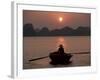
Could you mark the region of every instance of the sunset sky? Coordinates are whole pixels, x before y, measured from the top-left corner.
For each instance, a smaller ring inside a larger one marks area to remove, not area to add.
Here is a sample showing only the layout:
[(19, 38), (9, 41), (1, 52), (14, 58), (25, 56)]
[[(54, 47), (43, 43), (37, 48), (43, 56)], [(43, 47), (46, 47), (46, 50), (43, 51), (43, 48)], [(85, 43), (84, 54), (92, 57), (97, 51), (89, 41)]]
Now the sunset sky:
[(40, 29), (44, 27), (46, 27), (50, 29), (58, 29), (62, 28), (66, 26), (68, 26), (72, 28), (76, 28), (80, 26), (83, 26), (88, 27), (86, 26), (90, 27), (91, 15), (90, 13), (80, 13), (66, 12), (59, 12), (45, 11), (35, 11), (27, 10), (23, 10), (23, 24), (32, 23), (34, 26), (34, 28), (39, 28)]

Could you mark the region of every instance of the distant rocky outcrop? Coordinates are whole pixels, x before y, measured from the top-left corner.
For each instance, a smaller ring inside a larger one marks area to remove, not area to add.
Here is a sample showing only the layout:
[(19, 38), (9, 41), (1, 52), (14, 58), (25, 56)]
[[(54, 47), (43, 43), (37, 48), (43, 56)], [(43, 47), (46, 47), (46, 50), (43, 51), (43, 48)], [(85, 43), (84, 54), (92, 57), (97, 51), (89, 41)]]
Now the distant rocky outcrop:
[(73, 34), (75, 35), (84, 36), (89, 36), (90, 34), (90, 27), (80, 27), (82, 26), (78, 27), (76, 30), (75, 29)]
[(23, 36), (35, 36), (36, 33), (32, 24), (28, 23), (30, 24), (25, 24), (23, 28)]
[(75, 29), (74, 29), (70, 27), (66, 26), (60, 29), (49, 30), (47, 27), (44, 27), (41, 29), (36, 28), (38, 29), (34, 29), (34, 27), (30, 22), (29, 24), (25, 24), (23, 27), (23, 36), (28, 36), (26, 37), (31, 36), (90, 36), (90, 27), (83, 27), (81, 26)]

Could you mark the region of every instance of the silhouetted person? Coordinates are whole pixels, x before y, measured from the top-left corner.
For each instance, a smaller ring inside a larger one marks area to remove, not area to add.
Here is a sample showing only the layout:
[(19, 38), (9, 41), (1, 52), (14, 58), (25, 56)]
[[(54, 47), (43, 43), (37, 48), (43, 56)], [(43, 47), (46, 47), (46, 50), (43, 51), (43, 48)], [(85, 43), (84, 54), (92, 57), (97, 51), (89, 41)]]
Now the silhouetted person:
[(64, 50), (63, 45), (59, 45), (59, 47), (58, 51), (60, 54), (64, 54)]
[(64, 52), (64, 48), (62, 44), (60, 44), (58, 50), (58, 51), (50, 53), (49, 58), (50, 56), (51, 62), (49, 63), (55, 65), (58, 64), (66, 64), (70, 63), (70, 58), (73, 56), (70, 54), (68, 54)]

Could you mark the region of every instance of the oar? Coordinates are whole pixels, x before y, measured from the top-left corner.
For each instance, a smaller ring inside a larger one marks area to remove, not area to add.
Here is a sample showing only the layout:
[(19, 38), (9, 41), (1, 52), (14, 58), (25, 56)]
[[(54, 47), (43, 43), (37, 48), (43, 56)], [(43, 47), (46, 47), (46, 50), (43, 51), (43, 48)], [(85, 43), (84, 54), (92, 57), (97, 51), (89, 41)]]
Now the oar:
[(49, 56), (45, 56), (44, 57), (34, 58), (36, 59), (31, 59), (28, 61), (33, 61), (46, 58)]
[[(43, 56), (45, 57), (34, 58), (36, 59), (32, 59), (28, 60), (31, 62), (32, 61), (43, 59), (48, 57), (50, 56)], [(78, 52), (76, 53), (68, 53), (71, 54), (87, 54), (91, 52)]]
[(71, 54), (89, 54), (91, 52), (77, 52), (75, 53), (68, 53)]

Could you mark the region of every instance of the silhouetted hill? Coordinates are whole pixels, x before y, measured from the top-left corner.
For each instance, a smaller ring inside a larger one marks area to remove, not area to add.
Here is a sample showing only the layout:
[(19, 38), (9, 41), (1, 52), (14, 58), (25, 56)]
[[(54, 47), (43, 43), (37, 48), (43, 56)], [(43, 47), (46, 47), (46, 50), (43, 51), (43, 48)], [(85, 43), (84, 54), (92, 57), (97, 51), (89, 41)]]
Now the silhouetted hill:
[(60, 29), (49, 30), (47, 27), (43, 27), (42, 29), (34, 29), (33, 25), (31, 24), (25, 24), (23, 28), (23, 36), (90, 36), (90, 27), (83, 27), (81, 26), (76, 29), (71, 28), (67, 26), (64, 27)]
[(48, 28), (47, 27), (43, 27), (40, 31), (37, 32), (37, 36), (48, 36), (49, 34), (50, 33)]
[(28, 23), (30, 24), (25, 24), (23, 28), (23, 36), (35, 36), (35, 31), (32, 24)]
[(90, 34), (90, 27), (79, 27), (75, 30), (74, 31), (73, 35), (74, 33), (74, 35), (85, 36), (89, 36)]
[(73, 31), (73, 29), (67, 26), (68, 27), (65, 27), (60, 29), (52, 30), (51, 33), (53, 36), (60, 36), (58, 35), (62, 36), (71, 35)]

